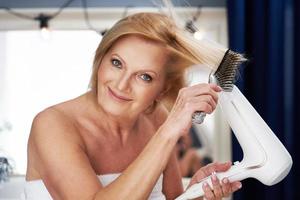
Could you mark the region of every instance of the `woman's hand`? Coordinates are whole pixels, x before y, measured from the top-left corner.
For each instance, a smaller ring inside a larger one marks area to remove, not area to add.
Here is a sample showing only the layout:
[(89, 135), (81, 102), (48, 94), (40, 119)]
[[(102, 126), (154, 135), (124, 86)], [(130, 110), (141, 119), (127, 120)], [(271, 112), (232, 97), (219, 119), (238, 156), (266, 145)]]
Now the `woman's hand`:
[(167, 119), (163, 125), (164, 128), (167, 128), (168, 132), (171, 132), (172, 134), (176, 134), (176, 136), (180, 136), (186, 134), (189, 130), (191, 126), (192, 114), (197, 111), (201, 111), (210, 114), (215, 110), (217, 104), (218, 98), (218, 94), (222, 89), (215, 84), (199, 84), (192, 86), (183, 88), (179, 91), (178, 96), (174, 105)]
[(207, 184), (203, 184), (203, 189), (205, 193), (204, 197), (208, 200), (220, 200), (224, 197), (227, 197), (232, 193), (236, 191), (241, 188), (242, 185), (240, 181), (238, 181), (230, 183), (228, 179), (226, 178), (220, 181), (218, 179), (213, 173), (216, 172), (223, 172), (228, 170), (231, 166), (231, 162), (221, 163), (216, 163), (211, 163), (197, 171), (195, 175), (193, 176), (191, 181), (188, 187), (189, 187), (194, 184), (199, 182), (204, 178), (210, 175), (212, 175), (212, 180), (213, 188), (212, 188)]

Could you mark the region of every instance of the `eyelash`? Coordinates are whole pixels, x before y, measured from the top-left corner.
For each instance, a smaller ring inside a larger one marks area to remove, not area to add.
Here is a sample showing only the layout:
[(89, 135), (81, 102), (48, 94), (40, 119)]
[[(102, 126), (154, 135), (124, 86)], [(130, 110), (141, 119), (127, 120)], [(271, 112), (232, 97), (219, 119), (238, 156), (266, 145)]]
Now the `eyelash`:
[[(151, 82), (153, 78), (149, 75), (147, 74), (141, 74), (139, 77), (144, 81), (149, 83), (150, 82)], [(121, 62), (120, 60), (114, 58), (110, 60), (112, 61), (111, 62), (114, 67), (121, 68), (122, 63)], [(146, 78), (142, 78), (145, 76), (147, 76)], [(116, 62), (118, 63), (115, 63)]]
[[(113, 58), (112, 60), (111, 58), (111, 62), (114, 67), (120, 68), (121, 64), (121, 62), (117, 59)], [(118, 64), (115, 63), (116, 61), (117, 63)]]
[[(152, 81), (152, 77), (150, 75), (146, 74), (141, 74), (140, 77), (143, 81), (147, 82), (151, 82)], [(146, 76), (148, 77), (145, 79), (141, 77)]]

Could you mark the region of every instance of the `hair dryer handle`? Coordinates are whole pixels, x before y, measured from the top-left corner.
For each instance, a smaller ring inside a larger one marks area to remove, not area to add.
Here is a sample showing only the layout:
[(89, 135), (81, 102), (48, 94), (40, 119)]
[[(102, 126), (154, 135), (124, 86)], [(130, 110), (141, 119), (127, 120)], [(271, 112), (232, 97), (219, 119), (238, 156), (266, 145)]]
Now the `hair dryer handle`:
[[(215, 174), (220, 181), (224, 178), (227, 177), (229, 180), (229, 182), (240, 181), (246, 178), (248, 178), (248, 170), (245, 168), (237, 161), (234, 164), (230, 169), (225, 172), (219, 172), (215, 173)], [(203, 185), (206, 182), (212, 189), (213, 187), (211, 177), (212, 175), (209, 176), (201, 180), (200, 182), (193, 185), (189, 188), (181, 195), (174, 200), (182, 200), (193, 199), (199, 197), (204, 196)]]

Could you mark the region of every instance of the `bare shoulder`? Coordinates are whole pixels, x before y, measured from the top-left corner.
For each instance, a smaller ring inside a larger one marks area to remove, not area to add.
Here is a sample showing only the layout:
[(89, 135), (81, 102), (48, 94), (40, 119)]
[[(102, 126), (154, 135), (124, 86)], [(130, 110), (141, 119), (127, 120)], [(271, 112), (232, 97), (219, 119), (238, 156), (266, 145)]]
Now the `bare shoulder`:
[(80, 139), (80, 138), (79, 134), (76, 134), (76, 127), (73, 122), (71, 118), (60, 110), (54, 106), (46, 109), (36, 115), (33, 121), (31, 129), (30, 137), (34, 137), (36, 139), (47, 140), (51, 138), (55, 139), (55, 137), (66, 137), (70, 140), (76, 141), (76, 139), (79, 143)]
[(51, 123), (55, 123), (55, 125), (61, 124), (59, 125), (64, 125), (69, 122), (68, 121), (66, 117), (64, 116), (62, 112), (55, 108), (57, 107), (54, 106), (47, 108), (36, 115), (33, 120), (32, 127), (33, 129), (40, 128), (41, 126), (45, 128), (45, 126), (47, 126), (51, 127)]
[(70, 144), (79, 145), (83, 147), (83, 143), (79, 133), (72, 119), (61, 110), (56, 108), (56, 106), (54, 106), (46, 109), (37, 114), (33, 120), (32, 124), (28, 143), (29, 153), (34, 147), (34, 151), (38, 151), (49, 145), (53, 145), (54, 146), (59, 144), (63, 144), (65, 145)]
[(26, 176), (27, 180), (36, 179), (41, 179), (41, 173), (40, 169), (44, 168), (41, 164), (51, 156), (51, 153), (58, 155), (57, 157), (61, 156), (63, 151), (67, 149), (83, 149), (84, 147), (82, 140), (70, 118), (54, 107), (50, 107), (42, 111), (36, 115), (33, 121), (28, 142), (28, 159), (27, 172)]
[[(28, 180), (42, 179), (51, 195), (55, 199), (88, 199), (96, 193), (101, 186), (94, 171), (90, 163), (84, 147), (84, 143), (69, 112), (65, 113), (63, 109), (57, 109), (57, 107), (51, 107), (41, 112), (34, 118), (28, 143), (28, 164), (26, 178)], [(82, 182), (84, 182), (87, 189), (82, 192)]]
[(166, 107), (161, 103), (159, 104), (158, 104), (154, 111), (150, 114), (149, 113), (149, 118), (156, 128), (158, 128), (164, 123), (167, 118), (169, 113)]

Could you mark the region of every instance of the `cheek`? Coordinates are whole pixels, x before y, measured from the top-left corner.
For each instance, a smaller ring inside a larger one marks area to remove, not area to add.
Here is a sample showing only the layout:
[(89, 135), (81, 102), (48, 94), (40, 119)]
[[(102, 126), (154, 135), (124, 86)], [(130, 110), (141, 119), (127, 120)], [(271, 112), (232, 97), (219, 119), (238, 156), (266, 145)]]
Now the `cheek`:
[(161, 87), (159, 86), (155, 86), (151, 87), (145, 88), (140, 88), (139, 91), (139, 95), (142, 100), (143, 98), (143, 102), (145, 102), (147, 104), (152, 104), (154, 100), (158, 97), (161, 91)]
[(98, 75), (98, 82), (104, 81), (103, 80), (105, 76), (104, 75), (104, 71), (102, 66), (100, 66), (98, 70), (97, 77)]
[(100, 68), (99, 66), (97, 77), (98, 75), (98, 83), (103, 83), (109, 81), (109, 78), (112, 77), (111, 73), (104, 65), (100, 65)]

